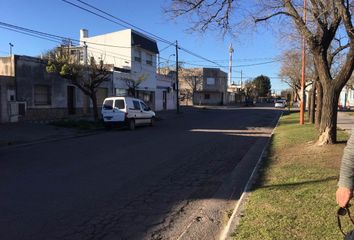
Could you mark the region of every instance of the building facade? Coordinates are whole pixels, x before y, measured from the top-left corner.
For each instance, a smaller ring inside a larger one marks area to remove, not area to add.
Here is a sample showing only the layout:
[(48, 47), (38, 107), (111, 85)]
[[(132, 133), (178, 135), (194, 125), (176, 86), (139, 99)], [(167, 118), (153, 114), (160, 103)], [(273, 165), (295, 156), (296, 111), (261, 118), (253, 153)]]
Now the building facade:
[(157, 79), (156, 100), (156, 111), (171, 110), (176, 109), (177, 102), (176, 98), (177, 96), (176, 92), (174, 88), (175, 84), (175, 74), (174, 76), (170, 75), (157, 74)]
[[(93, 57), (97, 60), (102, 60), (104, 64), (112, 66), (113, 71), (116, 72), (113, 77), (113, 95), (119, 96), (124, 94), (140, 98), (146, 102), (152, 109), (155, 109), (157, 81), (156, 70), (156, 65), (158, 50), (157, 43), (148, 37), (131, 29), (129, 29), (101, 35), (89, 37), (88, 30), (82, 29), (80, 32), (81, 47), (87, 48), (87, 57)], [(85, 50), (79, 57), (82, 55), (85, 60)]]
[[(63, 78), (56, 74), (51, 74), (46, 71), (46, 61), (40, 58), (16, 55), (11, 57), (4, 57), (0, 58), (0, 96), (1, 116), (0, 118), (2, 122), (30, 121), (45, 120), (51, 120), (63, 118), (72, 115), (82, 115), (84, 106), (88, 100), (81, 90), (79, 89), (68, 80)], [(97, 91), (98, 106), (100, 106), (104, 98), (108, 96), (111, 91), (112, 80), (101, 83)], [(13, 66), (11, 69), (7, 66)]]
[(227, 73), (224, 72), (217, 68), (184, 68), (179, 71), (179, 79), (180, 99), (182, 105), (223, 105), (227, 104)]

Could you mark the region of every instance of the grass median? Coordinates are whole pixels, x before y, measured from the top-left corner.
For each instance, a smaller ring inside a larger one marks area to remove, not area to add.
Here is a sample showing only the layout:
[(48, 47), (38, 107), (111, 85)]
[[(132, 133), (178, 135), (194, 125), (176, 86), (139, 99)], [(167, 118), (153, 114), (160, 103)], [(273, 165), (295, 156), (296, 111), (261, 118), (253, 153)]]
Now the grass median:
[[(338, 129), (338, 140), (342, 142), (334, 145), (318, 147), (314, 144), (319, 134), (312, 124), (299, 125), (299, 113), (291, 113), (282, 117), (271, 141), (266, 159), (261, 169), (258, 184), (254, 186), (244, 207), (243, 215), (233, 235), (233, 239), (250, 239), (254, 240), (277, 239), (304, 239), (308, 240), (327, 239), (343, 239), (337, 225), (336, 214), (337, 206), (335, 202), (335, 193), (340, 161), (348, 135), (344, 132)], [(345, 229), (354, 228), (344, 221)]]

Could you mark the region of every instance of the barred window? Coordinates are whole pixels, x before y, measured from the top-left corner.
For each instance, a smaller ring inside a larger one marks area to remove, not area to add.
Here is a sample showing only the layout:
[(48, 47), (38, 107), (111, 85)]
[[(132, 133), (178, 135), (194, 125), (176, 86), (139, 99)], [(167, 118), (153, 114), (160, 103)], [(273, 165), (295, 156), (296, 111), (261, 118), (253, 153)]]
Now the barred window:
[(123, 97), (128, 95), (127, 89), (117, 88), (115, 90), (115, 95), (118, 96), (123, 96)]
[(209, 77), (207, 79), (207, 85), (215, 85), (215, 78)]
[(153, 62), (153, 58), (152, 54), (148, 53), (146, 53), (146, 63), (147, 65), (151, 65), (151, 67)]
[(51, 105), (51, 87), (47, 85), (35, 85), (34, 88), (34, 104), (37, 105)]
[(134, 61), (139, 62), (141, 62), (141, 59), (142, 53), (140, 49), (136, 49), (134, 52), (135, 57), (134, 55)]

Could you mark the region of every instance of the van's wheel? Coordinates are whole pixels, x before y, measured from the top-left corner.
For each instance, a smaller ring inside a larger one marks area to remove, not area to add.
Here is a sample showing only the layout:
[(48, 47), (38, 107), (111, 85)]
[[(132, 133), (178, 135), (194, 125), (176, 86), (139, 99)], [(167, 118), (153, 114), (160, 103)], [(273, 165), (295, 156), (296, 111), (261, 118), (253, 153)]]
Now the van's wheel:
[(155, 118), (151, 118), (150, 126), (154, 126), (155, 124)]
[(135, 128), (135, 120), (134, 119), (130, 119), (128, 123), (128, 126), (130, 130), (134, 130)]

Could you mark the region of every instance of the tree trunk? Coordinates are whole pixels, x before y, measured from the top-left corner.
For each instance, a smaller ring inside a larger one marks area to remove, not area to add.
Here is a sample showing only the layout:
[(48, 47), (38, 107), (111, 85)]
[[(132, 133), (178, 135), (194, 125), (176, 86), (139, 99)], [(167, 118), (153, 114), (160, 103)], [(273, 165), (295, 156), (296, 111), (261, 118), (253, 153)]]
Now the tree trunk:
[(91, 101), (92, 99), (93, 111), (93, 115), (94, 121), (98, 121), (98, 116), (97, 100), (96, 92), (92, 91), (94, 92), (90, 95)]
[(316, 84), (317, 86), (316, 82), (313, 82), (313, 86), (311, 94), (311, 104), (309, 110), (309, 122), (313, 124), (315, 123), (316, 101)]
[(339, 97), (339, 93), (335, 91), (335, 89), (333, 85), (328, 84), (326, 87), (323, 87), (323, 98), (322, 105), (323, 103), (322, 110), (321, 121), (319, 130), (321, 134), (317, 143), (319, 145), (330, 144), (334, 144), (336, 141), (337, 114), (337, 110)]
[(321, 121), (322, 109), (323, 91), (322, 86), (319, 80), (317, 78), (316, 83), (316, 91), (317, 89), (316, 97), (317, 95), (316, 104), (316, 108), (315, 125), (318, 130), (319, 129)]

